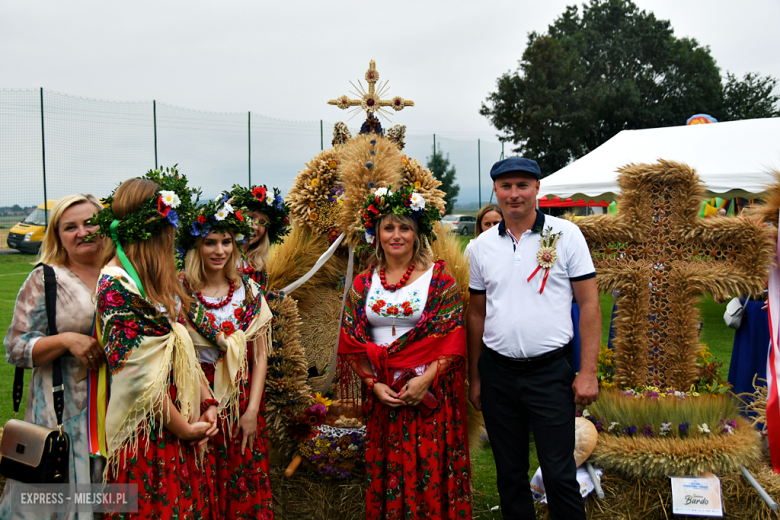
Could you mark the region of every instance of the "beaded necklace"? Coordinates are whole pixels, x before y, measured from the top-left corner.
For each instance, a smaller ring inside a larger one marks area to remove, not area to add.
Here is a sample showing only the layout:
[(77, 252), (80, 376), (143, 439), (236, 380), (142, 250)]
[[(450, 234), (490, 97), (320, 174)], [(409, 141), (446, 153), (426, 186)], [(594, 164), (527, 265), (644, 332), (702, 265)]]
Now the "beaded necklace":
[(198, 299), (203, 306), (208, 309), (219, 309), (229, 304), (232, 300), (234, 293), (235, 287), (235, 283), (233, 280), (229, 280), (229, 290), (228, 294), (225, 299), (218, 303), (211, 303), (205, 300), (200, 291), (197, 292), (196, 295)]
[(394, 292), (404, 286), (407, 282), (411, 274), (415, 267), (413, 262), (409, 267), (406, 272), (398, 283), (390, 285), (386, 282), (385, 272), (385, 268), (380, 268), (379, 274), (381, 283), (382, 283), (384, 289), (391, 292)]

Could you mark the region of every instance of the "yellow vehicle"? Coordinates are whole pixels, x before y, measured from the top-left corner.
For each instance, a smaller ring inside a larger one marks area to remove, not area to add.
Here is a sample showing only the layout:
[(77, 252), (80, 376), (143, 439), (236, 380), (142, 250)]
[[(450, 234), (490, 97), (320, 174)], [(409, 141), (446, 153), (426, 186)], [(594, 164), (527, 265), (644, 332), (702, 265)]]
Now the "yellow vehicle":
[(56, 199), (47, 201), (46, 205), (42, 204), (34, 210), (21, 222), (17, 224), (9, 231), (7, 243), (10, 248), (19, 250), (24, 253), (33, 254), (37, 253), (41, 245), (44, 235), (46, 223), (46, 215), (45, 210), (51, 211)]

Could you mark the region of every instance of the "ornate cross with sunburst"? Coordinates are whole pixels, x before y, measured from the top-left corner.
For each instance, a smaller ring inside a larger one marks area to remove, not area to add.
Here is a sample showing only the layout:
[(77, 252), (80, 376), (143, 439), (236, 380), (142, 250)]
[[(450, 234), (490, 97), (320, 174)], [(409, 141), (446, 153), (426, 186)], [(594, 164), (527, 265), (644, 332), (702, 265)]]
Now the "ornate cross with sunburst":
[(391, 113), (382, 107), (392, 107), (393, 110), (398, 111), (402, 110), (405, 106), (414, 106), (414, 102), (397, 96), (387, 100), (381, 99), (382, 95), (386, 94), (389, 89), (388, 85), (389, 80), (379, 84), (378, 90), (375, 86), (379, 79), (379, 74), (376, 68), (374, 60), (371, 60), (369, 69), (365, 72), (365, 79), (368, 84), (368, 92), (364, 90), (359, 80), (356, 86), (351, 80), (350, 82), (357, 92), (351, 91), (350, 92), (361, 99), (350, 99), (346, 94), (336, 99), (329, 100), (328, 104), (337, 106), (342, 109), (347, 109), (351, 107), (356, 107), (350, 119), (362, 110), (366, 110), (367, 116), (376, 113), (388, 119), (387, 114)]

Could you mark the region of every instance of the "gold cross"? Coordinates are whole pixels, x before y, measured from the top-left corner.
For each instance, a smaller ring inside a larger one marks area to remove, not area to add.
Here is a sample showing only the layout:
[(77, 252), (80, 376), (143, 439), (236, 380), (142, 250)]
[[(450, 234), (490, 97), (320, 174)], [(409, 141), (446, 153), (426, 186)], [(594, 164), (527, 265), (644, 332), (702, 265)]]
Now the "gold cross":
[(371, 60), (369, 69), (365, 72), (365, 79), (368, 84), (368, 91), (364, 90), (359, 80), (356, 86), (351, 80), (350, 82), (357, 92), (351, 91), (351, 93), (361, 99), (350, 99), (346, 94), (336, 99), (329, 100), (328, 104), (337, 106), (342, 109), (346, 109), (350, 107), (360, 107), (354, 111), (352, 118), (357, 113), (364, 109), (369, 116), (375, 113), (388, 117), (385, 115), (390, 113), (382, 107), (392, 107), (393, 110), (398, 111), (402, 110), (405, 106), (414, 106), (414, 102), (397, 96), (387, 100), (381, 99), (381, 96), (388, 92), (388, 81), (379, 84), (378, 91), (375, 85), (379, 79), (379, 74), (376, 68), (374, 60)]
[(701, 349), (698, 339), (699, 318), (698, 295), (708, 291), (721, 300), (731, 295), (761, 294), (765, 286), (773, 245), (769, 233), (759, 224), (747, 218), (719, 217), (703, 219), (698, 216), (705, 189), (694, 170), (685, 165), (662, 160), (653, 164), (630, 165), (621, 169), (618, 181), (621, 191), (618, 216), (604, 215), (583, 218), (577, 221), (587, 240), (596, 268), (599, 290), (603, 292), (619, 290), (615, 323), (615, 381), (619, 387), (636, 387), (644, 384), (686, 391), (697, 380), (699, 366), (697, 356)]

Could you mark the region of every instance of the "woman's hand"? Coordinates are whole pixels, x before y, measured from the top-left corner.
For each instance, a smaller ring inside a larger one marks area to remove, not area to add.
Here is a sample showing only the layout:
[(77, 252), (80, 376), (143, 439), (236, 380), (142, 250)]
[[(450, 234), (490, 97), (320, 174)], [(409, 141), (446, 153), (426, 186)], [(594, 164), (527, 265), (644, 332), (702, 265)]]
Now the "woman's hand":
[(388, 386), (382, 383), (376, 382), (373, 387), (373, 391), (375, 395), (381, 403), (387, 406), (395, 408), (395, 407), (406, 406), (405, 402), (399, 399), (400, 395), (395, 392)]
[(187, 424), (182, 430), (181, 434), (177, 434), (182, 441), (199, 441), (205, 438), (208, 440), (207, 433), (214, 425), (208, 422), (199, 421), (192, 424)]
[(233, 437), (237, 436), (239, 429), (242, 435), (241, 449), (240, 453), (244, 456), (245, 446), (253, 446), (257, 433), (257, 428), (258, 410), (252, 410), (248, 407), (246, 412), (240, 417), (238, 424), (233, 426)]
[(426, 376), (418, 376), (410, 379), (402, 390), (400, 395), (400, 399), (410, 406), (415, 406), (421, 402), (427, 393), (430, 386), (431, 382)]
[(206, 433), (204, 438), (197, 442), (198, 446), (205, 444), (209, 439), (213, 437), (218, 433), (217, 418), (217, 407), (212, 405), (202, 414), (198, 420), (198, 422), (206, 422), (211, 424), (212, 426)]
[(73, 332), (66, 332), (58, 335), (62, 336), (62, 340), (68, 351), (90, 370), (97, 370), (106, 360), (105, 353), (97, 340), (90, 336)]

